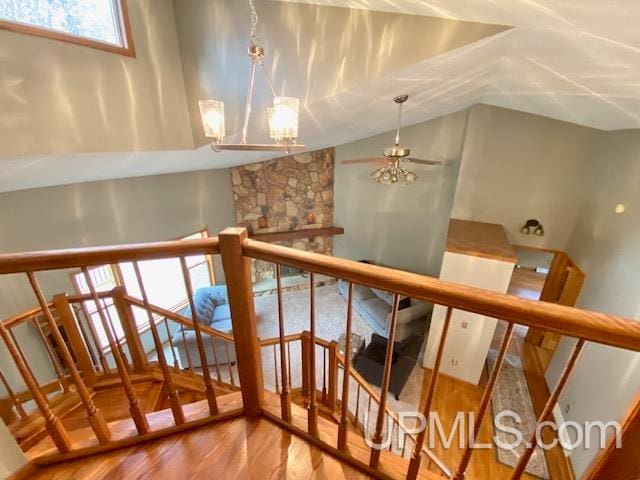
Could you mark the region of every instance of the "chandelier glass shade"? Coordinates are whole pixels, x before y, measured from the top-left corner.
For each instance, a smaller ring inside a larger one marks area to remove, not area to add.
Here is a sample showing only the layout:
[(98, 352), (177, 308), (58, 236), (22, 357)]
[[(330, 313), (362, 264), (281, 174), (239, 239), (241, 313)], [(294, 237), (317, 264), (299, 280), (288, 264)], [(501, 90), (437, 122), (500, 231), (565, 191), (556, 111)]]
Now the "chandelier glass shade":
[[(258, 18), (253, 0), (249, 0), (251, 36), (248, 51), (251, 62), (240, 144), (224, 144), (225, 127), (224, 102), (216, 100), (199, 100), (199, 106), (205, 135), (211, 139), (211, 145), (214, 151), (229, 150), (262, 151), (284, 151), (288, 153), (295, 149), (302, 149), (307, 146), (297, 144), (299, 112), (299, 102), (297, 98), (285, 97), (277, 95), (268, 72), (264, 64), (264, 50), (261, 46), (256, 33)], [(274, 144), (259, 144), (247, 142), (247, 135), (252, 107), (254, 84), (257, 67), (261, 68), (273, 97), (273, 106), (267, 109), (270, 139), (274, 140)]]
[(394, 161), (370, 173), (371, 179), (378, 183), (388, 185), (403, 182), (409, 185), (415, 183), (419, 178), (415, 173), (411, 172), (400, 166), (398, 162)]

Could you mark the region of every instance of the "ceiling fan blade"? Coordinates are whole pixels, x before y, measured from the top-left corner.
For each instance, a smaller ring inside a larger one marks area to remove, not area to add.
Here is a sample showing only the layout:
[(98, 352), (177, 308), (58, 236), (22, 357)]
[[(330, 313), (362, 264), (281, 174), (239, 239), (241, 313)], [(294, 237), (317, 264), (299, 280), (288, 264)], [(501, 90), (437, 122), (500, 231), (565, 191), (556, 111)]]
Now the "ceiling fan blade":
[(339, 163), (344, 164), (367, 164), (367, 163), (371, 164), (382, 163), (387, 162), (387, 159), (384, 157), (370, 157), (368, 158), (364, 158), (347, 160), (343, 160)]
[(429, 165), (443, 165), (443, 162), (439, 161), (429, 160), (425, 160), (413, 158), (405, 158), (404, 161), (420, 164)]

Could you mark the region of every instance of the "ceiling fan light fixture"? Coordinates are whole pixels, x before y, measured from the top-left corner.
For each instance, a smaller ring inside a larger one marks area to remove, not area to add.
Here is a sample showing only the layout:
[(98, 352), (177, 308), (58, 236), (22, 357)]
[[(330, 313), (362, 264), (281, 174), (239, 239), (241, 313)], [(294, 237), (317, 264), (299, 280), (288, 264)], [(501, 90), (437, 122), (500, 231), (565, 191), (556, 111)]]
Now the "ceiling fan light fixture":
[(381, 184), (388, 185), (403, 182), (408, 185), (415, 183), (419, 178), (416, 174), (396, 165), (387, 165), (370, 173), (370, 178), (376, 182)]

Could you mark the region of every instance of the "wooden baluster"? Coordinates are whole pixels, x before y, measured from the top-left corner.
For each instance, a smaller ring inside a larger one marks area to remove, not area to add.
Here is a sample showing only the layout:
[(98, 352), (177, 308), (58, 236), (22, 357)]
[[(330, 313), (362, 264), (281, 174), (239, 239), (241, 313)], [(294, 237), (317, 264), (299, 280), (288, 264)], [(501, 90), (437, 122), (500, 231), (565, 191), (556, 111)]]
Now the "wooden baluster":
[[(145, 373), (148, 368), (148, 363), (146, 353), (142, 343), (131, 305), (125, 299), (126, 290), (122, 287), (117, 287), (112, 290), (113, 305), (119, 317), (124, 339), (127, 345), (133, 368), (136, 373)], [(107, 306), (105, 305), (104, 309), (111, 324), (111, 315)]]
[[(104, 299), (103, 301), (102, 299), (101, 304), (102, 311), (104, 311), (110, 328), (113, 333), (115, 337), (116, 342), (118, 345), (118, 350), (124, 364), (128, 370), (133, 370), (125, 353), (124, 350), (123, 344), (125, 344), (124, 337), (120, 338), (117, 334), (114, 325), (113, 320), (109, 311), (109, 307)], [(125, 322), (121, 319), (124, 317), (120, 316), (122, 326)], [(115, 355), (115, 351), (111, 353)]]
[(190, 357), (189, 350), (187, 342), (186, 335), (184, 328), (183, 327), (185, 326), (181, 326), (181, 333), (183, 341), (184, 350), (187, 361), (187, 365), (188, 371), (191, 376), (195, 376), (195, 373), (192, 362)]
[[(211, 343), (214, 360), (217, 379), (218, 384), (221, 384), (221, 377), (220, 364), (218, 360), (216, 349), (215, 341), (215, 337), (211, 336), (210, 337)], [(229, 352), (227, 349), (227, 354), (228, 356)], [(229, 361), (229, 366), (231, 362)]]
[(316, 349), (315, 306), (315, 290), (314, 273), (310, 272), (309, 276), (310, 280), (310, 339), (311, 347), (309, 360), (310, 382), (309, 386), (311, 393), (308, 414), (308, 430), (311, 435), (318, 437), (318, 413), (317, 398), (316, 375)]
[(53, 297), (53, 304), (58, 314), (60, 322), (64, 329), (70, 344), (71, 349), (75, 355), (79, 369), (82, 374), (84, 380), (89, 387), (93, 385), (97, 382), (95, 367), (87, 345), (80, 329), (80, 324), (75, 315), (65, 294), (59, 294)]
[(68, 383), (58, 359), (49, 342), (45, 335), (41, 325), (36, 319), (32, 319), (32, 323), (35, 325), (44, 344), (46, 350), (59, 382), (64, 392), (69, 392), (69, 387)]
[(201, 364), (202, 373), (204, 380), (205, 388), (205, 392), (207, 399), (210, 413), (212, 416), (218, 414), (218, 408), (216, 396), (211, 377), (205, 348), (202, 336), (201, 327), (198, 318), (198, 313), (195, 307), (194, 296), (190, 274), (184, 257), (180, 257), (180, 261), (182, 269), (183, 277), (187, 293), (192, 314), (192, 318), (194, 323), (194, 328)]
[(68, 372), (76, 385), (76, 390), (80, 398), (87, 413), (87, 420), (95, 433), (96, 437), (101, 444), (109, 443), (110, 437), (109, 429), (101, 412), (97, 409), (87, 386), (82, 378), (73, 358), (62, 336), (38, 282), (33, 272), (27, 272), (27, 276), (33, 291), (42, 310), (49, 327), (52, 336), (57, 345)]
[(3, 384), (8, 395), (11, 400), (13, 405), (21, 418), (24, 419), (28, 416), (22, 405), (22, 403), (19, 399), (15, 394), (7, 380), (0, 369), (0, 380)]
[(332, 341), (329, 345), (327, 352), (328, 360), (329, 364), (328, 369), (328, 383), (327, 404), (331, 411), (335, 411), (337, 403), (338, 365), (338, 357), (337, 355), (338, 345), (336, 341)]
[[(287, 358), (285, 347), (285, 330), (283, 306), (281, 279), (281, 266), (276, 264), (277, 303), (278, 311), (278, 328), (280, 356), (281, 378), (282, 387), (280, 392), (281, 408), (281, 412), (282, 420), (289, 423), (291, 419), (291, 407), (290, 378), (288, 377)], [(303, 369), (306, 367), (303, 362)]]
[(243, 253), (243, 244), (248, 238), (247, 230), (242, 228), (228, 228), (219, 234), (219, 245), (226, 279), (232, 318), (234, 342), (237, 355), (237, 367), (240, 380), (245, 415), (258, 416), (262, 414), (264, 399), (264, 384), (262, 372), (260, 347), (258, 341), (252, 284), (250, 260)]
[(321, 347), (322, 353), (323, 362), (322, 379), (322, 400), (326, 405), (327, 399), (327, 363), (326, 359), (327, 353), (327, 349), (323, 346)]
[(280, 393), (278, 371), (277, 353), (276, 344), (273, 344), (274, 369), (275, 385), (276, 392), (279, 396)]
[(165, 316), (163, 321), (167, 335), (167, 337), (171, 352), (172, 355), (173, 367), (174, 372), (179, 373), (179, 367), (176, 355), (176, 351), (173, 344), (172, 337), (168, 322), (168, 320)]
[(355, 414), (356, 424), (359, 420), (359, 413), (360, 395), (361, 387), (360, 383), (356, 382), (357, 386), (356, 399), (356, 405)]
[[(557, 384), (553, 392), (545, 405), (543, 411), (539, 417), (537, 422), (537, 426), (551, 417), (554, 408), (577, 362), (585, 344), (585, 339), (580, 338), (577, 342)], [(510, 480), (519, 480), (524, 473), (527, 465), (537, 445), (538, 438), (536, 434), (538, 429), (536, 427), (536, 432), (531, 436), (526, 444), (526, 448), (519, 460), (519, 461)]]
[(185, 421), (184, 413), (181, 405), (180, 398), (166, 360), (162, 343), (153, 316), (148, 298), (139, 267), (138, 262), (134, 261), (132, 263), (140, 292), (147, 314), (150, 328), (158, 360), (165, 384), (165, 390), (174, 419), (175, 425), (182, 425)]
[(291, 352), (290, 348), (291, 342), (287, 342), (287, 358), (288, 376), (289, 386), (291, 387), (292, 378), (291, 369)]
[(111, 372), (110, 368), (100, 341), (91, 316), (88, 311), (85, 302), (80, 302), (81, 308), (86, 320), (90, 332), (94, 347), (98, 350), (98, 360), (103, 370), (103, 372), (107, 374)]
[(46, 429), (60, 453), (66, 453), (70, 451), (72, 447), (71, 441), (66, 430), (61, 421), (53, 412), (49, 406), (48, 401), (46, 397), (39, 388), (37, 380), (33, 375), (23, 355), (17, 348), (3, 323), (0, 321), (0, 333), (11, 356), (14, 362), (33, 398), (45, 422)]
[[(424, 416), (428, 421), (437, 382), (440, 366), (449, 329), (453, 310), (451, 307), (448, 307), (438, 347), (434, 364), (426, 394), (422, 412)], [(422, 450), (426, 434), (426, 428), (423, 428), (417, 435), (412, 456), (407, 474), (407, 480), (413, 480), (417, 477), (420, 467)]]
[[(373, 440), (374, 444), (380, 444), (383, 433), (385, 409), (391, 375), (391, 370), (393, 358), (393, 348), (395, 340), (395, 332), (396, 328), (399, 299), (399, 295), (394, 293), (394, 296), (389, 334), (387, 344), (381, 389), (376, 425)], [(375, 447), (371, 452), (369, 465), (373, 468), (377, 467), (379, 460), (381, 451)], [(344, 354), (349, 356), (350, 352), (346, 350)]]
[[(232, 387), (235, 387), (235, 383), (234, 378), (232, 366), (230, 351), (229, 343), (225, 341), (225, 345), (227, 357), (228, 362), (227, 363), (230, 379), (230, 384), (231, 382)], [(215, 349), (214, 347), (214, 351), (215, 353)]]
[(463, 480), (465, 472), (470, 461), (473, 450), (473, 446), (476, 440), (497, 380), (501, 371), (508, 348), (510, 342), (513, 334), (514, 327), (514, 323), (509, 323), (503, 339), (495, 365), (484, 391), (478, 410), (475, 417), (472, 435), (469, 439), (463, 454), (462, 458), (454, 475), (452, 480)]
[(114, 338), (114, 332), (111, 331), (104, 313), (100, 305), (100, 301), (87, 268), (82, 266), (83, 274), (93, 300), (96, 306), (99, 317), (113, 355), (114, 361), (129, 403), (129, 410), (137, 430), (140, 435), (148, 433), (149, 429), (147, 418), (142, 410), (134, 388), (132, 384), (125, 364), (119, 351), (119, 347)]
[(337, 445), (339, 450), (345, 451), (347, 446), (348, 424), (349, 394), (349, 386), (351, 362), (351, 349), (352, 315), (353, 292), (354, 288), (353, 283), (349, 283), (348, 292), (346, 323), (345, 340), (343, 364), (342, 404), (341, 414), (338, 431), (338, 440)]
[(310, 398), (309, 363), (309, 359), (311, 347), (310, 346), (310, 333), (307, 331), (303, 331), (301, 335), (301, 357), (302, 393), (305, 400), (305, 404), (308, 408), (309, 396)]

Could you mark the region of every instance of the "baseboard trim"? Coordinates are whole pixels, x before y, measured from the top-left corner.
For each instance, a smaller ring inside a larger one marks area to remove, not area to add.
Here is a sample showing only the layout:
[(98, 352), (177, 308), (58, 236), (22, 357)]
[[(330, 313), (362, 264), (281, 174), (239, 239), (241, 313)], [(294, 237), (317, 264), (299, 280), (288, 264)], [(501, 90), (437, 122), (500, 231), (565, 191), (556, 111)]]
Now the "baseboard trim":
[(6, 480), (26, 480), (32, 478), (35, 474), (38, 469), (33, 463), (27, 461), (27, 463), (7, 477), (6, 476)]

